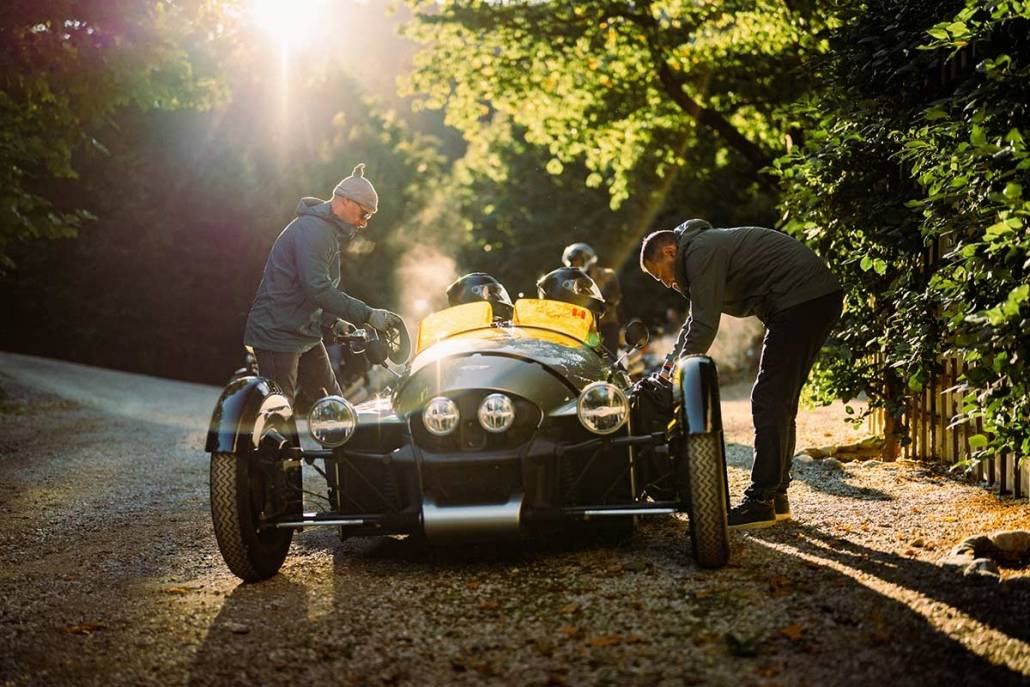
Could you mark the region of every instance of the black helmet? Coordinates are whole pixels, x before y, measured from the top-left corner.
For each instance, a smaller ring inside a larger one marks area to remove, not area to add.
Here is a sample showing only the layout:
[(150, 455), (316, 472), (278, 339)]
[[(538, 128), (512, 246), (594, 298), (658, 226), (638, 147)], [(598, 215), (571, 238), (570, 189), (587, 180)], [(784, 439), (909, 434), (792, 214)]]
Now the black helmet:
[(481, 272), (474, 272), (462, 276), (449, 285), (446, 292), (449, 306), (454, 306), (484, 300), (491, 303), (494, 317), (503, 320), (511, 320), (513, 311), (513, 305), (508, 293), (502, 284), (489, 274)]
[(540, 278), (537, 282), (538, 294), (540, 299), (556, 300), (571, 303), (588, 309), (594, 314), (595, 324), (602, 317), (606, 308), (605, 301), (595, 282), (582, 269), (574, 267), (563, 267), (554, 270)]
[(592, 247), (585, 243), (580, 242), (568, 245), (563, 251), (562, 260), (563, 264), (568, 267), (576, 267), (587, 270), (594, 265), (598, 259), (596, 253)]

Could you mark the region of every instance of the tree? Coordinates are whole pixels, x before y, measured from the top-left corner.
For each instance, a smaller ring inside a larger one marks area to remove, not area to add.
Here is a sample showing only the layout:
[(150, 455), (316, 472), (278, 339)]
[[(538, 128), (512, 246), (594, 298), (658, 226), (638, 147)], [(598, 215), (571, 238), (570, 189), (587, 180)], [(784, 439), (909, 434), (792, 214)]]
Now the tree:
[[(1026, 365), (1030, 350), (1030, 235), (1025, 230), (1030, 212), (1024, 189), (1030, 188), (1030, 163), (1025, 140), (1026, 123), (1030, 120), (1030, 5), (1004, 1), (989, 6), (976, 0), (928, 4), (879, 0), (869, 3), (836, 33), (833, 52), (814, 71), (815, 96), (797, 106), (797, 115), (808, 131), (806, 142), (776, 164), (784, 180), (784, 228), (811, 243), (837, 266), (848, 294), (836, 355), (823, 370), (822, 391), (849, 399), (863, 393), (894, 416), (940, 372), (941, 355), (958, 355), (971, 366), (960, 386), (965, 401), (956, 423), (982, 418), (986, 433), (969, 439), (976, 459), (996, 450), (1030, 454), (1030, 390)], [(938, 247), (936, 261), (925, 260), (931, 247)]]
[(333, 69), (300, 68), (288, 81), (295, 106), (284, 120), (278, 107), (266, 107), (280, 85), (267, 74), (277, 74), (278, 53), (227, 45), (249, 68), (236, 73), (218, 104), (205, 110), (120, 108), (95, 135), (109, 141), (109, 154), (72, 156), (80, 177), (62, 183), (61, 198), (74, 207), (92, 207), (98, 220), (76, 240), (13, 247), (18, 269), (0, 280), (12, 306), (7, 316), (19, 326), (4, 328), (0, 347), (192, 381), (222, 383), (242, 359), (242, 329), (270, 247), (304, 194), (328, 198), (335, 184), (362, 160), (381, 195), (380, 209), (364, 238), (343, 256), (343, 289), (379, 307), (394, 307), (394, 269), (407, 244), (405, 232), (444, 165), (434, 142), (367, 100), (353, 80)]
[(608, 186), (613, 209), (630, 195), (630, 178), (636, 170), (651, 169), (662, 179), (691, 162), (683, 153), (698, 137), (715, 136), (726, 154), (743, 158), (756, 179), (780, 147), (788, 124), (784, 108), (807, 86), (796, 68), (827, 47), (819, 34), (834, 21), (812, 3), (763, 0), (726, 3), (699, 3), (677, 0), (632, 3), (598, 0), (587, 2), (493, 2), (489, 0), (409, 0), (416, 15), (408, 34), (426, 43), (406, 88), (420, 95), (419, 105), (446, 109), (447, 121), (473, 140), (497, 119), (525, 129), (527, 141), (545, 147), (551, 155), (547, 168), (554, 175), (573, 160), (582, 160), (589, 172), (585, 182), (591, 187)]
[(217, 26), (220, 3), (196, 1), (90, 0), (9, 0), (0, 7), (0, 100), (0, 160), (0, 270), (12, 267), (10, 245), (24, 240), (72, 236), (93, 213), (60, 197), (60, 180), (77, 177), (72, 155), (86, 148), (105, 153), (107, 146), (97, 133), (119, 108), (131, 104), (144, 109), (204, 105), (214, 94), (213, 81), (195, 72), (187, 48), (220, 39), (204, 26)]

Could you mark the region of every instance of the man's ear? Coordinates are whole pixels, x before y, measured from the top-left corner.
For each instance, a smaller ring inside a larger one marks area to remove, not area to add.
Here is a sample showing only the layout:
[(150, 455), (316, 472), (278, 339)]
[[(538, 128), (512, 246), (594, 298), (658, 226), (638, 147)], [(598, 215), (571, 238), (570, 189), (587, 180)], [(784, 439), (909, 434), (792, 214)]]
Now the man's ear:
[(666, 257), (670, 257), (675, 258), (678, 251), (677, 247), (674, 243), (670, 243), (663, 246), (662, 245), (661, 254)]

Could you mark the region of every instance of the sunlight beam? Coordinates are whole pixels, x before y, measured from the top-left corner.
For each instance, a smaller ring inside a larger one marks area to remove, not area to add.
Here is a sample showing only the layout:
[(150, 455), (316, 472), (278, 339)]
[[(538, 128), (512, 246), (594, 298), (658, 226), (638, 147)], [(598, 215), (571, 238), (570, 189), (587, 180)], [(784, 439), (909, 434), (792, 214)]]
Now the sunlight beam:
[[(957, 608), (909, 588), (898, 585), (829, 558), (806, 553), (788, 544), (771, 542), (749, 537), (750, 542), (837, 572), (851, 578), (867, 588), (900, 604), (913, 613), (922, 616), (928, 625), (964, 647), (970, 652), (996, 665), (1003, 665), (1018, 674), (1024, 675), (1030, 672), (1030, 644), (1001, 632)], [(950, 629), (935, 624), (935, 618), (943, 617), (950, 613)], [(829, 549), (814, 541), (808, 540), (811, 545)], [(1007, 651), (999, 649), (1008, 645)]]

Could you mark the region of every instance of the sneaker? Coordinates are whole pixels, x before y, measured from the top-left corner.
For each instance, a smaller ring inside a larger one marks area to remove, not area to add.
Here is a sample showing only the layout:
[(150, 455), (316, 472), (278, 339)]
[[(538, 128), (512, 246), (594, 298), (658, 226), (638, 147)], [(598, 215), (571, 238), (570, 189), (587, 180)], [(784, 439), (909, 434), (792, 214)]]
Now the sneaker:
[(789, 520), (793, 517), (792, 516), (788, 497), (786, 493), (775, 494), (773, 503), (774, 507), (776, 521)]
[(772, 526), (776, 524), (776, 513), (772, 501), (765, 502), (745, 498), (741, 504), (730, 509), (728, 516), (728, 528), (733, 529), (754, 529)]

